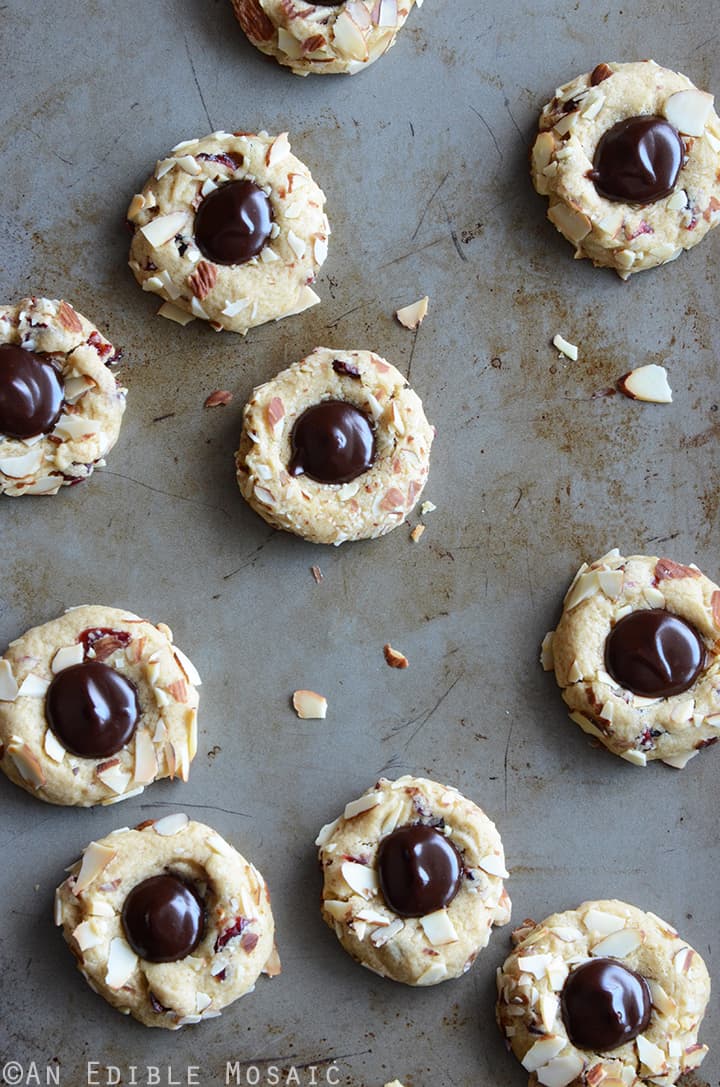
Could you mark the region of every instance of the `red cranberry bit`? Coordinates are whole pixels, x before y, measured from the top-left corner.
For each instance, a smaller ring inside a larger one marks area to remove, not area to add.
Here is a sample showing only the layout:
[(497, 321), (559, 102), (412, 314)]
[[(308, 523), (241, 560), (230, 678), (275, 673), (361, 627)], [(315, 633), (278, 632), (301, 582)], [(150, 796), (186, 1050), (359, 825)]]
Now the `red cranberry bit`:
[(214, 947), (214, 951), (216, 952), (225, 947), (230, 940), (242, 934), (245, 928), (250, 924), (249, 920), (240, 916), (236, 918), (234, 925), (226, 930), (217, 937)]
[(88, 628), (79, 635), (77, 640), (83, 645), (84, 652), (86, 659), (91, 649), (94, 655), (93, 659), (102, 662), (118, 649), (126, 648), (132, 637), (130, 633), (123, 631), (118, 631), (108, 628)]

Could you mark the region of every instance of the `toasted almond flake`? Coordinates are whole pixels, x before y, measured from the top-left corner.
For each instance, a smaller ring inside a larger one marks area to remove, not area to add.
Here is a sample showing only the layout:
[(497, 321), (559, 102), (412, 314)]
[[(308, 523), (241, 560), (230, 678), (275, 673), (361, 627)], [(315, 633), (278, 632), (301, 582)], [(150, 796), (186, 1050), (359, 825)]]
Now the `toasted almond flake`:
[(399, 933), (404, 927), (404, 922), (399, 918), (395, 918), (389, 925), (374, 930), (370, 937), (371, 943), (376, 947), (380, 947), (385, 945)]
[[(86, 375), (82, 375), (75, 377), (70, 377), (65, 379), (64, 399), (68, 403), (74, 403), (91, 388), (95, 386), (94, 380)], [(41, 441), (43, 436), (38, 437)]]
[(583, 678), (583, 674), (576, 660), (573, 660), (568, 672), (567, 679), (568, 683), (572, 684), (577, 682)]
[(621, 753), (621, 757), (626, 761), (638, 766), (645, 767), (647, 764), (647, 756), (645, 752), (640, 751), (633, 749)]
[(314, 565), (309, 568), (316, 583), (319, 584), (324, 580), (324, 576), (319, 566)]
[(653, 1006), (662, 1014), (666, 1016), (671, 1016), (675, 1014), (677, 1010), (677, 1004), (665, 991), (659, 983), (653, 979), (647, 979), (650, 990), (652, 1002)]
[(429, 300), (429, 296), (422, 296), (424, 297), (415, 302), (404, 307), (399, 308), (395, 313), (396, 318), (402, 326), (410, 330), (416, 329), (422, 322), (428, 311)]
[(583, 935), (579, 929), (568, 926), (559, 926), (549, 929), (549, 932), (564, 942), (575, 942), (576, 940), (583, 939)]
[(572, 111), (564, 114), (553, 127), (553, 131), (560, 136), (564, 136), (573, 132), (577, 125), (579, 118), (579, 114), (577, 110)]
[(348, 917), (350, 907), (347, 901), (328, 899), (322, 902), (322, 909), (330, 915), (334, 920), (342, 922)]
[(401, 652), (396, 650), (387, 642), (383, 648), (384, 657), (386, 662), (391, 668), (398, 669), (404, 669), (408, 667), (409, 662), (406, 656)]
[(184, 211), (178, 211), (157, 217), (140, 229), (140, 231), (152, 247), (159, 247), (165, 244), (175, 237), (187, 223), (187, 213)]
[(0, 701), (14, 702), (18, 696), (20, 690), (14, 676), (10, 663), (5, 658), (0, 658)]
[(292, 700), (293, 706), (299, 718), (304, 719), (326, 719), (328, 704), (325, 697), (315, 692), (308, 690), (297, 690), (293, 693)]
[(344, 818), (348, 820), (353, 818), (377, 806), (382, 801), (382, 792), (375, 791), (364, 795), (346, 805), (344, 811)]
[(81, 922), (73, 931), (72, 935), (76, 942), (80, 951), (85, 951), (104, 943), (104, 938), (102, 932), (98, 931), (97, 926), (90, 921)]
[(598, 572), (593, 570), (582, 574), (578, 577), (568, 592), (564, 600), (566, 610), (570, 611), (577, 606), (583, 601), (599, 591), (599, 585)]
[(132, 776), (130, 772), (124, 769), (118, 764), (96, 772), (99, 779), (101, 781), (117, 795), (124, 793), (129, 783)]
[(266, 153), (266, 166), (272, 166), (281, 161), (289, 155), (291, 149), (287, 132), (281, 132), (275, 139)]
[(80, 867), (75, 883), (71, 887), (72, 893), (77, 896), (87, 889), (102, 873), (116, 855), (116, 851), (109, 847), (93, 841), (84, 850)]
[(423, 524), (419, 524), (414, 527), (410, 533), (410, 538), (413, 543), (418, 543), (425, 531), (425, 527)]
[(714, 100), (713, 95), (694, 88), (678, 92), (670, 96), (665, 104), (663, 112), (666, 119), (684, 135), (699, 137), (703, 135), (707, 121), (713, 108)]
[(597, 573), (599, 588), (609, 599), (614, 600), (618, 598), (622, 591), (624, 580), (624, 574), (622, 570), (602, 570)]
[(199, 163), (195, 157), (191, 155), (183, 155), (176, 159), (177, 164), (183, 171), (192, 176), (196, 176), (200, 174), (202, 169)]
[(323, 825), (314, 843), (318, 847), (322, 847), (327, 844), (327, 843), (334, 833), (340, 823), (340, 819), (338, 818), (327, 824)]
[(365, 865), (350, 861), (344, 861), (341, 866), (341, 872), (343, 877), (352, 890), (367, 900), (378, 891), (378, 882), (375, 870)]
[(171, 302), (166, 302), (158, 309), (157, 314), (184, 327), (195, 319), (193, 315), (182, 309)]
[(446, 909), (441, 909), (420, 918), (420, 924), (429, 942), (434, 946), (442, 946), (458, 941), (458, 934)]
[(101, 806), (109, 806), (138, 796), (144, 792), (145, 786), (139, 786), (139, 787), (122, 793), (122, 794), (110, 797), (100, 801)]
[(625, 919), (616, 915), (595, 909), (590, 908), (585, 914), (583, 918), (583, 922), (589, 931), (598, 934), (602, 936), (611, 934), (625, 928)]
[(611, 934), (593, 945), (590, 949), (591, 955), (598, 957), (624, 958), (640, 947), (643, 941), (643, 934), (639, 930), (626, 928), (620, 931)]
[(664, 764), (676, 769), (684, 769), (690, 760), (698, 755), (699, 751), (692, 751), (692, 752), (679, 755), (666, 757), (661, 760)]
[(66, 750), (60, 742), (53, 731), (49, 727), (46, 731), (43, 744), (44, 750), (50, 759), (58, 764), (62, 763), (66, 754)]
[(203, 404), (204, 408), (210, 408), (220, 406), (225, 406), (231, 402), (233, 398), (233, 393), (226, 390), (215, 390), (207, 396)]
[(347, 12), (343, 10), (338, 16), (333, 26), (333, 39), (335, 47), (344, 56), (360, 61), (365, 61), (369, 58), (366, 41), (360, 29)]
[(154, 781), (157, 771), (157, 762), (154, 747), (151, 739), (146, 731), (137, 731), (135, 737), (135, 753), (133, 779), (136, 783), (147, 784)]
[(606, 99), (603, 94), (598, 93), (595, 97), (591, 97), (591, 93), (585, 96), (580, 112), (583, 118), (587, 120), (592, 120), (597, 117), (605, 105)]
[(579, 1077), (584, 1067), (584, 1060), (575, 1052), (563, 1056), (559, 1056), (553, 1059), (546, 1065), (537, 1070), (538, 1083), (546, 1087), (567, 1087)]
[(555, 957), (548, 967), (547, 972), (548, 980), (552, 989), (556, 992), (561, 991), (568, 975), (569, 970), (567, 965), (561, 957)]
[(196, 687), (202, 685), (202, 680), (196, 668), (186, 655), (176, 646), (172, 646), (172, 652), (177, 663), (183, 672), (187, 680), (191, 685)]
[(119, 990), (125, 985), (132, 975), (137, 965), (138, 958), (124, 939), (120, 937), (115, 937), (110, 944), (105, 982), (112, 990)]
[(8, 754), (22, 778), (36, 789), (40, 788), (46, 784), (46, 778), (40, 762), (28, 745), (14, 736), (7, 748)]
[(173, 157), (167, 157), (157, 163), (154, 176), (158, 180), (165, 176), (169, 171), (173, 169), (177, 162), (177, 159)]
[[(381, 926), (381, 927), (390, 925), (392, 918), (381, 913), (377, 910), (370, 907), (366, 907), (356, 912), (355, 917), (370, 924)], [(347, 903), (342, 903), (342, 904), (347, 911)], [(326, 901), (325, 908), (327, 909), (328, 904)]]
[(209, 316), (201, 304), (197, 297), (194, 294), (190, 299), (190, 307), (192, 312), (195, 316), (205, 320), (209, 319)]
[(444, 979), (447, 975), (447, 969), (443, 963), (433, 963), (418, 979), (417, 984), (422, 986), (433, 985)]
[(561, 354), (573, 361), (577, 361), (579, 352), (578, 347), (565, 339), (562, 335), (558, 333), (553, 338), (553, 344)]
[(537, 979), (544, 977), (546, 970), (553, 958), (553, 954), (538, 954), (523, 956), (518, 958), (518, 965), (521, 970), (530, 974)]
[(503, 879), (508, 878), (509, 874), (505, 867), (503, 857), (496, 854), (489, 854), (478, 861), (478, 865), (482, 870), (491, 875), (499, 877)]
[(697, 1043), (685, 1049), (682, 1061), (682, 1065), (683, 1071), (693, 1070), (699, 1067), (702, 1063), (709, 1050), (707, 1045), (697, 1044)]
[(576, 244), (585, 238), (592, 230), (592, 224), (589, 218), (583, 213), (572, 209), (561, 203), (559, 203), (549, 208), (547, 215), (550, 220), (567, 239)]
[(62, 414), (52, 431), (54, 435), (67, 440), (79, 440), (102, 433), (100, 422), (77, 415), (72, 415)]
[(183, 830), (187, 825), (189, 821), (188, 816), (184, 813), (174, 813), (164, 817), (153, 824), (153, 830), (161, 836), (171, 836)]
[(266, 411), (268, 424), (274, 430), (286, 415), (285, 408), (282, 400), (279, 396), (275, 396), (270, 399)]
[(304, 240), (297, 235), (290, 229), (287, 233), (287, 239), (288, 243), (298, 259), (302, 259), (306, 251), (307, 246)]
[(41, 447), (36, 447), (18, 456), (6, 456), (0, 457), (0, 473), (14, 479), (23, 479), (35, 473), (42, 463), (43, 457), (43, 451)]
[(692, 948), (684, 946), (673, 957), (674, 968), (677, 974), (685, 974), (689, 973), (695, 954)]
[(547, 1033), (551, 1033), (560, 1008), (560, 1002), (558, 997), (553, 993), (545, 993), (540, 996), (539, 1001), (541, 1020)]
[(540, 660), (542, 668), (546, 671), (550, 671), (554, 669), (554, 660), (553, 649), (554, 631), (550, 631), (544, 636), (541, 646), (541, 653)]
[(59, 304), (57, 315), (60, 324), (68, 331), (72, 333), (77, 333), (82, 331), (82, 324), (77, 313), (70, 304), (63, 300)]
[(639, 1035), (636, 1039), (636, 1043), (638, 1055), (641, 1062), (652, 1074), (657, 1075), (663, 1071), (666, 1065), (666, 1057), (664, 1051), (648, 1039), (643, 1035)]
[(668, 382), (666, 369), (656, 364), (649, 364), (630, 371), (621, 377), (617, 383), (618, 389), (629, 398), (646, 402), (659, 403), (672, 403), (672, 392)]
[(315, 262), (320, 266), (324, 263), (327, 257), (328, 249), (328, 240), (322, 237), (316, 237), (313, 243), (313, 254)]
[(551, 1036), (535, 1043), (527, 1052), (521, 1062), (524, 1068), (530, 1073), (535, 1072), (546, 1065), (562, 1051), (566, 1044), (565, 1037)]

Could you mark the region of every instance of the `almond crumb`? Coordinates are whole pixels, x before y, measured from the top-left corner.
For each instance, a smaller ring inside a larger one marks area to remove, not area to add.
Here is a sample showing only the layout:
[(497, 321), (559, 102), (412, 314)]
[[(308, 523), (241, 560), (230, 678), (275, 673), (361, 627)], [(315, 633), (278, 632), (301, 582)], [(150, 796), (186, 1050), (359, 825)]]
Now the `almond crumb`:
[(392, 668), (401, 669), (408, 668), (409, 662), (406, 656), (392, 647), (389, 643), (386, 643), (383, 648), (386, 663)]
[(319, 566), (314, 565), (310, 568), (313, 577), (316, 583), (320, 584), (324, 578), (324, 576)]
[(425, 530), (425, 526), (422, 524), (417, 524), (413, 529), (410, 534), (410, 538), (414, 544), (419, 541)]
[(215, 390), (204, 400), (204, 408), (210, 408), (218, 406), (224, 406), (230, 403), (233, 398), (233, 393), (226, 390)]

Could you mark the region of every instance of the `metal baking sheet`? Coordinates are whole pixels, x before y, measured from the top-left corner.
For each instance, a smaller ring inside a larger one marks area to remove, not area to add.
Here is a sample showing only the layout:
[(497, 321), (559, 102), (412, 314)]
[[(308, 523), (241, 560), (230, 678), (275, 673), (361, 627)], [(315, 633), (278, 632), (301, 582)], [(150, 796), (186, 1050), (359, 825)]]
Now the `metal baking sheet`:
[[(657, 766), (641, 771), (599, 752), (568, 722), (554, 683), (537, 665), (538, 645), (579, 562), (614, 546), (692, 561), (718, 576), (718, 235), (666, 268), (622, 282), (573, 259), (527, 179), (526, 156), (538, 110), (558, 83), (603, 61), (648, 57), (686, 72), (701, 87), (720, 89), (716, 15), (712, 2), (558, 5), (550, 0), (428, 2), (412, 14), (392, 53), (359, 77), (298, 80), (257, 54), (236, 28), (229, 1), (12, 1), (2, 6), (2, 299), (34, 293), (69, 299), (125, 350), (121, 375), (130, 392), (122, 436), (104, 471), (56, 497), (0, 502), (0, 643), (80, 602), (106, 602), (166, 621), (203, 674), (200, 747), (189, 785), (162, 783), (124, 805), (89, 811), (46, 807), (1, 780), (0, 1054), (6, 1083), (44, 1082), (58, 1065), (62, 1083), (221, 1083), (237, 1061), (241, 1083), (330, 1082), (377, 1087), (396, 1076), (415, 1087), (431, 1084), (521, 1086), (527, 1076), (506, 1050), (493, 1022), (494, 970), (508, 951), (509, 929), (498, 931), (468, 976), (420, 992), (374, 977), (351, 962), (319, 919), (314, 834), (379, 775), (417, 772), (457, 785), (497, 820), (507, 851), (515, 921), (611, 895), (651, 908), (678, 926), (716, 974), (720, 907), (715, 786), (720, 754), (710, 750), (680, 774)], [(209, 821), (260, 866), (272, 888), (284, 973), (210, 1023), (175, 1034), (146, 1029), (116, 1014), (85, 985), (51, 919), (52, 889), (89, 839), (172, 809)], [(196, 323), (183, 330), (154, 316), (157, 300), (139, 291), (126, 267), (125, 206), (158, 157), (179, 140), (220, 128), (284, 130), (326, 191), (334, 237), (318, 284), (323, 306), (239, 338)], [(426, 496), (438, 506), (417, 546), (404, 527), (379, 541), (326, 550), (272, 531), (245, 506), (234, 485), (233, 460), (243, 403), (253, 386), (318, 345), (375, 348), (409, 374), (439, 432)], [(670, 408), (594, 396), (633, 364), (665, 363), (676, 397)], [(296, 687), (319, 689), (330, 701), (327, 722), (300, 722), (288, 704)], [(700, 1036), (713, 1047), (697, 1082), (718, 1083), (720, 1017), (714, 1002)], [(392, 310), (428, 292), (431, 311), (416, 335), (397, 326)], [(560, 362), (548, 343), (558, 330), (581, 347), (578, 363)], [(405, 673), (387, 669), (381, 652), (387, 640), (410, 657)], [(236, 393), (230, 407), (203, 411), (203, 398), (217, 387)]]

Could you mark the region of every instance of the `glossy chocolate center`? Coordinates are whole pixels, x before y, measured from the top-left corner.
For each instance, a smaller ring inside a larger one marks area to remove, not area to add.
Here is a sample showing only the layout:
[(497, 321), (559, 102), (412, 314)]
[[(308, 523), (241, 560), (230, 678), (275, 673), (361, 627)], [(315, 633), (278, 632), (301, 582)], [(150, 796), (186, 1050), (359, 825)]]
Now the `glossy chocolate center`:
[(375, 462), (375, 440), (373, 428), (367, 415), (344, 401), (328, 400), (308, 408), (297, 420), (291, 434), (292, 455), (288, 471), (293, 476), (304, 474), (321, 483), (336, 484), (348, 483), (367, 471)]
[(435, 828), (421, 824), (399, 827), (382, 840), (379, 847), (377, 864), (381, 889), (387, 905), (401, 917), (421, 917), (449, 905), (460, 889), (462, 874), (462, 860), (457, 850), (449, 839)]
[(4, 344), (0, 346), (0, 434), (17, 439), (31, 438), (51, 431), (60, 416), (64, 400), (64, 386), (61, 376), (50, 361), (18, 345)]
[(225, 183), (205, 197), (197, 210), (194, 227), (195, 241), (202, 254), (210, 261), (223, 265), (240, 265), (250, 260), (262, 250), (270, 234), (272, 223), (271, 206), (267, 195), (253, 182), (246, 180), (237, 180)]
[(673, 190), (683, 161), (684, 147), (680, 136), (676, 129), (660, 116), (637, 116), (620, 121), (603, 134), (597, 146), (592, 169), (589, 174), (598, 192), (609, 200), (644, 205), (652, 203), (670, 194)]
[(662, 609), (649, 609), (631, 612), (617, 622), (606, 639), (605, 648), (605, 660), (607, 671), (625, 689), (644, 697), (667, 697), (684, 692), (694, 683), (705, 665), (705, 652), (703, 644), (696, 630), (684, 620)]
[(122, 924), (128, 942), (137, 955), (150, 962), (160, 963), (178, 961), (193, 952), (203, 938), (205, 923), (205, 912), (203, 903), (194, 888), (178, 876), (170, 874), (161, 874), (144, 880), (132, 889), (125, 900), (122, 911)]
[(571, 1043), (580, 1049), (601, 1052), (614, 1049), (638, 1037), (648, 1026), (651, 1015), (651, 996), (647, 980), (613, 959), (599, 958), (584, 963), (570, 973), (563, 988), (561, 1000), (563, 1020)]
[(53, 679), (48, 689), (46, 699), (46, 715), (51, 728), (66, 749), (83, 758), (104, 758), (116, 753), (126, 745), (134, 733), (140, 712), (136, 689), (132, 683), (112, 668), (97, 661), (87, 661), (63, 669)]

